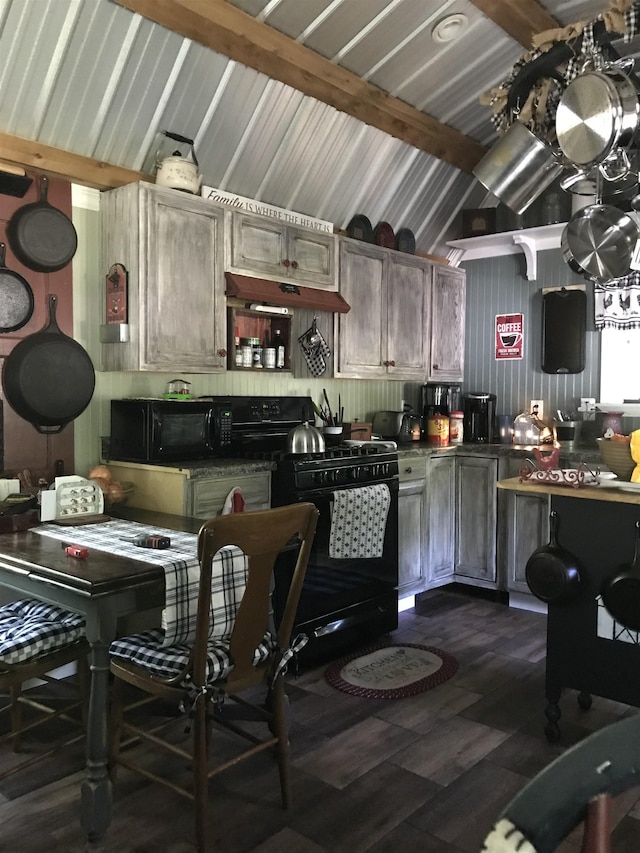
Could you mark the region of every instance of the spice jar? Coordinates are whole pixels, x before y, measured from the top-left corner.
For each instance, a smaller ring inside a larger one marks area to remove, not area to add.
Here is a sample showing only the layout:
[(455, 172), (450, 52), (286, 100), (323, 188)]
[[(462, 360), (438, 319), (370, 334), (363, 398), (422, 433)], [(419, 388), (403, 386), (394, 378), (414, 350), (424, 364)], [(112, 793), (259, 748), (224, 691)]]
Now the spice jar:
[(459, 444), (463, 443), (463, 420), (464, 416), (462, 411), (452, 411), (449, 416), (449, 443), (455, 444)]
[(263, 352), (263, 348), (260, 342), (259, 338), (251, 338), (252, 346), (252, 368), (263, 368), (262, 360)]
[(268, 369), (275, 369), (276, 365), (276, 351), (275, 347), (265, 347), (263, 353), (264, 367)]

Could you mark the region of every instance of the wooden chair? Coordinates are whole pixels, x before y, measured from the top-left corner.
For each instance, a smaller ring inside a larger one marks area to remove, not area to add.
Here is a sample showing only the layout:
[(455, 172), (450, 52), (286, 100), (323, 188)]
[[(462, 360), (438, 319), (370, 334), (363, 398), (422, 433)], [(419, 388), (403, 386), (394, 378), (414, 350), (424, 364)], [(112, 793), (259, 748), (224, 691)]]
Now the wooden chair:
[[(268, 510), (228, 515), (205, 522), (198, 535), (199, 579), (194, 642), (163, 645), (163, 631), (150, 631), (112, 643), (111, 671), (115, 679), (112, 696), (112, 727), (110, 764), (113, 778), (118, 763), (195, 801), (197, 849), (207, 850), (208, 779), (265, 749), (275, 749), (279, 767), (282, 802), (286, 809), (290, 803), (289, 754), (284, 677), (287, 662), (292, 653), (291, 633), (318, 517), (318, 511), (310, 502)], [(183, 746), (159, 737), (160, 727), (149, 731), (124, 719), (124, 683), (146, 692), (148, 702), (160, 697), (186, 709), (193, 722), (192, 746)], [(123, 734), (166, 749), (191, 761), (194, 776), (188, 787), (182, 787), (135, 761), (121, 742)], [(283, 617), (275, 638), (269, 631), (271, 583), (275, 558), (285, 546), (299, 548)], [(251, 741), (251, 747), (215, 767), (208, 762), (212, 720)], [(237, 724), (237, 718), (265, 721), (270, 732), (263, 738)], [(262, 705), (237, 695), (258, 685), (266, 687), (266, 701)], [(223, 611), (215, 606), (219, 596), (224, 600)], [(238, 546), (232, 555), (222, 546)], [(238, 569), (238, 547), (242, 552)], [(214, 591), (212, 619), (212, 582)]]
[[(79, 735), (54, 744), (52, 748), (32, 756), (0, 774), (3, 779), (52, 755), (60, 749), (84, 737), (89, 687), (89, 674), (87, 658), (89, 647), (84, 637), (84, 618), (76, 613), (34, 599), (21, 599), (0, 607), (0, 692), (6, 692), (9, 700), (0, 710), (10, 713), (10, 729), (0, 740), (11, 740), (15, 753), (23, 747), (23, 734), (55, 718), (59, 718), (78, 726), (83, 730)], [(61, 704), (51, 704), (51, 700), (35, 691), (23, 692), (23, 686), (28, 680), (36, 679), (60, 686), (64, 682), (50, 677), (49, 672), (73, 662), (77, 663), (79, 693), (70, 702), (63, 700)], [(33, 709), (37, 714), (28, 721), (23, 720), (23, 707)]]
[(584, 824), (581, 853), (611, 853), (611, 803), (613, 798), (627, 790), (640, 786), (640, 716), (635, 715), (607, 726), (582, 740), (557, 758), (529, 782), (511, 801), (485, 840), (482, 853), (552, 853), (573, 830)]

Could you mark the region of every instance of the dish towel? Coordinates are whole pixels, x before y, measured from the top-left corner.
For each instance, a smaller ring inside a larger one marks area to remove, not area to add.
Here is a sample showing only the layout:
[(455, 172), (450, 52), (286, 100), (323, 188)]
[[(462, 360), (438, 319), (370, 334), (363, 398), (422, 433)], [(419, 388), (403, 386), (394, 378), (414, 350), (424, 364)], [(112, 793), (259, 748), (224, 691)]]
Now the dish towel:
[(225, 515), (234, 513), (243, 512), (245, 508), (245, 501), (240, 488), (235, 486), (229, 493), (226, 498), (220, 515)]
[(390, 505), (390, 489), (385, 483), (356, 488), (339, 490), (333, 493), (333, 504), (329, 542), (329, 557), (339, 559), (374, 558), (382, 556), (387, 517)]

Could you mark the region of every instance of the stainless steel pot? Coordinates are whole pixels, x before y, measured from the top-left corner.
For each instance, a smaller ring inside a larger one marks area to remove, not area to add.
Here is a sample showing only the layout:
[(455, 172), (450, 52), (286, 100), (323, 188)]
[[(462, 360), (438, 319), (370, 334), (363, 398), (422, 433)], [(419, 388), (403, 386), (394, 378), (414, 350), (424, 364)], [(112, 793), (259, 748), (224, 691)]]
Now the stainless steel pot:
[(602, 283), (625, 275), (629, 272), (631, 260), (636, 243), (640, 235), (637, 224), (629, 215), (610, 205), (594, 204), (583, 208), (573, 215), (564, 230), (561, 241), (561, 246), (564, 259), (573, 271), (595, 282)]
[(475, 167), (473, 174), (482, 184), (516, 214), (522, 214), (562, 172), (564, 167), (559, 154), (533, 134), (525, 125), (518, 121), (514, 121), (507, 131)]
[(566, 158), (578, 166), (588, 167), (603, 162), (617, 149), (628, 149), (636, 136), (640, 114), (640, 103), (637, 90), (631, 80), (620, 67), (611, 65), (599, 70), (589, 71), (580, 75), (567, 86), (559, 102), (556, 114), (556, 133), (559, 145)]
[(307, 421), (291, 429), (287, 435), (286, 442), (286, 452), (292, 454), (299, 454), (320, 453), (325, 451), (325, 441), (321, 431)]

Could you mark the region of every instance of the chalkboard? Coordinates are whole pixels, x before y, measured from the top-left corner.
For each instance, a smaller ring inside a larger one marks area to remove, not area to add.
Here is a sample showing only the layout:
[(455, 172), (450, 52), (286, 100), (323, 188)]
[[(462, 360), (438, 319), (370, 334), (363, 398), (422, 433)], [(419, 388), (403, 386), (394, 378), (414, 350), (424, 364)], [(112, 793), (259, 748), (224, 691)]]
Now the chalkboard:
[(585, 290), (561, 288), (547, 292), (543, 296), (542, 324), (543, 328), (542, 355), (542, 370), (547, 373), (556, 374), (570, 374), (583, 372), (585, 365), (585, 348), (587, 299)]

